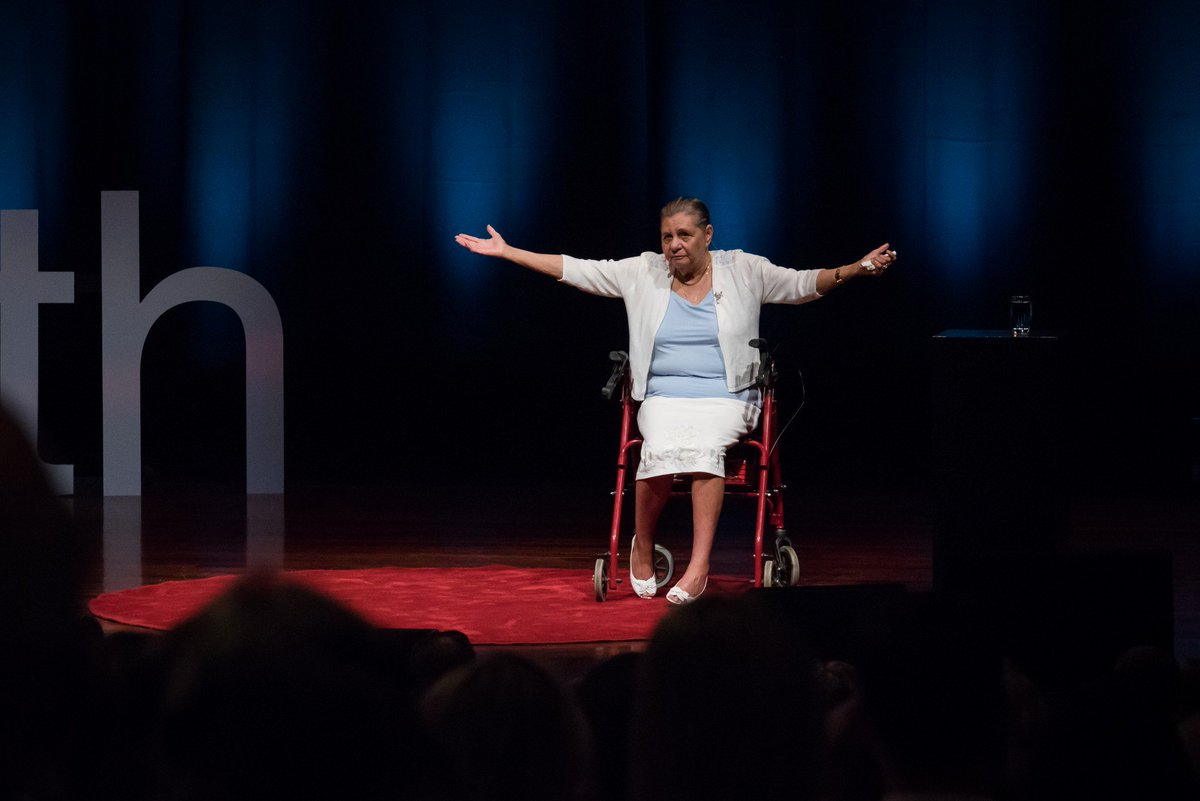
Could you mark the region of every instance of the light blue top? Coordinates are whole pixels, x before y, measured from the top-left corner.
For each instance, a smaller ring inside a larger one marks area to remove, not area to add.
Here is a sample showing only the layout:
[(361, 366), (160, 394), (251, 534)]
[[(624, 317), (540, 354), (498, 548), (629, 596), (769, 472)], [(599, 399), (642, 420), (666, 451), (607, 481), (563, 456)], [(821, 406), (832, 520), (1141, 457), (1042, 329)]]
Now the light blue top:
[(680, 398), (724, 398), (758, 403), (758, 391), (754, 387), (735, 393), (728, 392), (725, 371), (725, 363), (719, 342), (715, 299), (711, 291), (696, 305), (692, 305), (676, 293), (671, 291), (667, 312), (655, 336), (647, 388), (646, 397), (658, 396)]

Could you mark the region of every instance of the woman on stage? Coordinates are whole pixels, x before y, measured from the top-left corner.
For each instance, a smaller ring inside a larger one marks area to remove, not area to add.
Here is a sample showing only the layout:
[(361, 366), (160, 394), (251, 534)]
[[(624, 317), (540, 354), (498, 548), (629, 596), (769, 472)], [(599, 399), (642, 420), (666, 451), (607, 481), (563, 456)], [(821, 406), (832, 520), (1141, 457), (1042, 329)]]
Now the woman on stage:
[(623, 260), (584, 260), (561, 255), (535, 253), (511, 247), (490, 224), (487, 239), (459, 233), (455, 241), (475, 253), (503, 258), (593, 294), (625, 300), (629, 326), (632, 397), (641, 402), (637, 424), (643, 439), (635, 493), (635, 528), (630, 557), (630, 583), (639, 597), (652, 599), (657, 589), (652, 567), (655, 528), (676, 474), (692, 475), (693, 547), (687, 569), (666, 598), (679, 606), (695, 600), (706, 588), (711, 550), (724, 495), (726, 449), (756, 427), (761, 405), (754, 385), (760, 354), (748, 343), (757, 336), (761, 306), (766, 303), (802, 303), (817, 299), (852, 279), (883, 275), (897, 257), (884, 243), (854, 264), (819, 270), (792, 270), (739, 250), (709, 251), (713, 236), (707, 205), (695, 198), (678, 198), (664, 206), (660, 214), (661, 253), (646, 252)]

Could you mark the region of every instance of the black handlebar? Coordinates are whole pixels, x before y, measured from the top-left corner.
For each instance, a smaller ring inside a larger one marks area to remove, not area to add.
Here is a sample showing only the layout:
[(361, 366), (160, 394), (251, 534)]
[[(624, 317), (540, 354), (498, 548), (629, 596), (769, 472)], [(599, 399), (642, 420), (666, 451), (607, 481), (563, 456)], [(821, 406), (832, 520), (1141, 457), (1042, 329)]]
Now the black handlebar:
[(775, 383), (778, 375), (774, 359), (767, 340), (762, 338), (756, 338), (749, 341), (749, 345), (757, 349), (761, 356), (759, 369), (755, 384), (766, 389)]
[(609, 355), (610, 362), (613, 362), (613, 369), (607, 383), (601, 390), (602, 396), (607, 400), (611, 400), (621, 385), (628, 370), (628, 354), (624, 351), (612, 351)]

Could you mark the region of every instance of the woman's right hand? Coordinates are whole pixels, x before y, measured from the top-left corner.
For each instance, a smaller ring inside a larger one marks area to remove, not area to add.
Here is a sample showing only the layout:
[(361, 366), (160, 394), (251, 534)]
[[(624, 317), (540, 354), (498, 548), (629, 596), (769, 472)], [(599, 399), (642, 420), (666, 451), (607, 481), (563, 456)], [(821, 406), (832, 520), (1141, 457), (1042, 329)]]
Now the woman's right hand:
[(482, 255), (498, 257), (504, 257), (506, 245), (505, 239), (489, 224), (487, 230), (491, 236), (487, 240), (461, 233), (455, 236), (456, 242), (474, 253)]
[(561, 255), (536, 253), (509, 246), (503, 238), (492, 226), (488, 225), (489, 238), (484, 239), (461, 233), (455, 236), (456, 242), (474, 253), (489, 256), (502, 258), (520, 265), (551, 276), (557, 279), (563, 279), (563, 259)]

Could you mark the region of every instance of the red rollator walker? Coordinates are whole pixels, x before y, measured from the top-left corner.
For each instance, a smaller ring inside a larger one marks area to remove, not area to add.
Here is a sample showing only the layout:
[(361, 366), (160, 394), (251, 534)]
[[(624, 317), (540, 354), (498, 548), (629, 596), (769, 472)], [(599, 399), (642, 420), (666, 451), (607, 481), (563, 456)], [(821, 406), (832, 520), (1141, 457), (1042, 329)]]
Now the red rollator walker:
[[(779, 435), (775, 389), (778, 374), (775, 362), (765, 340), (755, 339), (749, 343), (760, 351), (762, 358), (756, 384), (761, 393), (762, 409), (758, 430), (743, 438), (726, 453), (726, 494), (757, 498), (755, 529), (754, 587), (787, 587), (799, 584), (799, 559), (784, 527), (783, 486), (777, 444)], [(609, 591), (622, 582), (618, 559), (624, 496), (632, 483), (628, 476), (632, 452), (643, 442), (636, 429), (637, 403), (631, 396), (631, 382), (627, 352), (615, 351), (609, 354), (614, 369), (602, 393), (607, 400), (619, 396), (622, 413), (613, 514), (608, 552), (596, 558), (593, 576), (596, 602), (605, 601)], [(674, 573), (674, 560), (671, 551), (656, 543), (654, 565), (657, 584), (660, 589), (669, 583)], [(688, 493), (691, 476), (675, 476), (671, 494)], [(764, 555), (764, 541), (768, 518), (775, 537), (772, 552)]]

